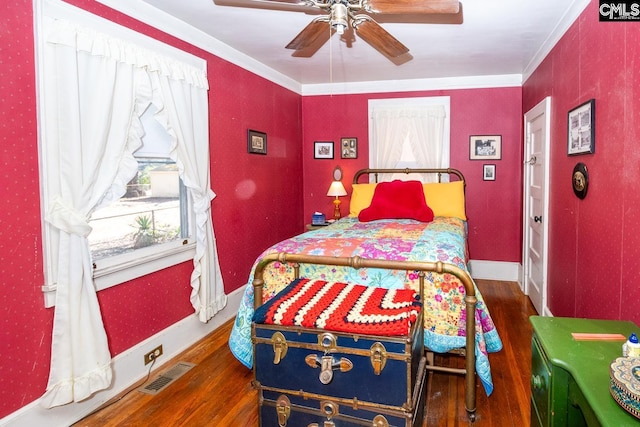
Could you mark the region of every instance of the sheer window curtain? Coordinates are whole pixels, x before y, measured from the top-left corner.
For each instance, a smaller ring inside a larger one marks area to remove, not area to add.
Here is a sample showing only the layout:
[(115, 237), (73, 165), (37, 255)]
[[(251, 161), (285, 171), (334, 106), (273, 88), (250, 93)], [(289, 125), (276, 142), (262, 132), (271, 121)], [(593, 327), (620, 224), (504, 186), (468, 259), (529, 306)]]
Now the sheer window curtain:
[[(372, 118), (373, 140), (376, 141), (375, 149), (372, 154), (372, 163), (369, 167), (376, 168), (395, 168), (401, 158), (403, 146), (407, 131), (407, 124), (404, 118), (404, 110), (397, 108), (378, 108), (373, 111)], [(389, 174), (380, 174), (379, 181), (388, 181), (392, 179), (393, 175)]]
[(191, 277), (191, 302), (201, 321), (206, 322), (225, 306), (227, 302), (217, 256), (214, 231), (211, 216), (211, 201), (216, 195), (210, 188), (209, 148), (208, 129), (208, 102), (206, 89), (183, 82), (155, 72), (152, 79), (157, 89), (154, 96), (158, 110), (156, 118), (169, 132), (173, 140), (171, 155), (177, 164), (180, 176), (188, 189), (193, 202), (196, 224), (196, 254), (194, 258), (194, 270)]
[[(410, 131), (408, 135), (408, 139), (415, 159), (418, 165), (423, 165), (427, 168), (437, 168), (448, 167), (448, 157), (446, 166), (444, 165), (443, 150), (444, 121), (445, 115), (444, 107), (438, 106), (436, 107), (423, 107), (415, 109), (408, 114), (408, 124)], [(436, 181), (436, 176), (425, 174), (422, 177), (422, 182)]]
[[(209, 189), (208, 156), (194, 163), (190, 158), (205, 146), (208, 155), (208, 108), (206, 100), (207, 81), (204, 72), (180, 64), (128, 43), (61, 20), (45, 19), (47, 38), (43, 51), (46, 73), (43, 77), (45, 133), (42, 137), (43, 178), (46, 187), (44, 204), (45, 222), (51, 243), (55, 246), (52, 272), (56, 290), (50, 373), (46, 391), (40, 403), (48, 408), (86, 399), (96, 392), (110, 386), (112, 378), (111, 358), (92, 276), (91, 257), (87, 237), (92, 230), (87, 221), (95, 210), (116, 200), (125, 193), (127, 183), (137, 172), (137, 163), (132, 153), (141, 146), (143, 130), (139, 117), (154, 98), (163, 100), (162, 93), (172, 86), (182, 87), (167, 96), (176, 109), (187, 108), (164, 121), (169, 132), (176, 136), (177, 157), (182, 165), (181, 175), (187, 182), (196, 206), (197, 230), (197, 253), (194, 263), (192, 303), (201, 320), (206, 321), (225, 305), (226, 299), (219, 270), (209, 204), (215, 194)], [(173, 83), (159, 85), (160, 76)], [(185, 133), (174, 129), (191, 129)]]
[[(444, 150), (444, 132), (445, 108), (441, 106), (398, 106), (394, 107), (378, 107), (372, 111), (372, 128), (374, 133), (375, 149), (372, 158), (374, 168), (396, 168), (401, 159), (403, 146), (406, 140), (410, 146), (413, 159), (418, 167), (429, 168), (440, 168), (449, 166), (448, 150)], [(425, 182), (436, 179), (431, 176), (422, 176), (421, 180)], [(389, 180), (394, 179), (395, 175), (381, 176), (381, 180)]]

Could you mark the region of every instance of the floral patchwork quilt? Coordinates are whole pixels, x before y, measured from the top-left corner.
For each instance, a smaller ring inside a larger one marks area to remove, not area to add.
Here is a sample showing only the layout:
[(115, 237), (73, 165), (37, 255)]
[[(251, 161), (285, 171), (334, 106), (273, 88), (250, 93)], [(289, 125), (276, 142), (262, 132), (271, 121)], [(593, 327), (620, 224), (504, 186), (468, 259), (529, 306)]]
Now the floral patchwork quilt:
[[(267, 249), (258, 257), (257, 261), (267, 254), (284, 252), (317, 255), (347, 257), (359, 256), (364, 258), (430, 262), (443, 261), (467, 270), (466, 221), (451, 217), (435, 217), (432, 222), (422, 222), (406, 219), (386, 219), (360, 223), (356, 217), (345, 217), (326, 227), (310, 231), (278, 243)], [(452, 274), (428, 273), (425, 279), (424, 302), (425, 347), (439, 354), (464, 347), (466, 333), (465, 329), (466, 309), (464, 303), (464, 285)], [(334, 282), (354, 283), (389, 289), (410, 288), (418, 291), (418, 273), (370, 268), (355, 269), (348, 267), (304, 264), (300, 266), (300, 276)], [(476, 288), (477, 305), (475, 314), (476, 326), (476, 371), (488, 395), (494, 390), (487, 353), (499, 351), (502, 347), (502, 343), (482, 296)], [(235, 357), (247, 367), (252, 367), (251, 321), (254, 314), (253, 303), (253, 267), (229, 339), (229, 346)], [(265, 269), (263, 297), (265, 303), (294, 280), (293, 266), (275, 261)]]

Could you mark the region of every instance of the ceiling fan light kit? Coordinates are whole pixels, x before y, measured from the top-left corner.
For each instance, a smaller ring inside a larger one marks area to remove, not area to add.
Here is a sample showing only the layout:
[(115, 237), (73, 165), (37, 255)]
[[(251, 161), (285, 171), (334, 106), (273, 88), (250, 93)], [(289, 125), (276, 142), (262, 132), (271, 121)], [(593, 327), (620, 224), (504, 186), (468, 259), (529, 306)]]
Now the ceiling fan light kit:
[(395, 60), (400, 57), (406, 57), (410, 60), (409, 49), (382, 27), (372, 16), (379, 15), (381, 21), (385, 18), (381, 15), (393, 15), (393, 22), (415, 22), (416, 15), (421, 16), (437, 15), (443, 17), (437, 23), (461, 24), (461, 3), (457, 0), (328, 0), (324, 1), (310, 0), (261, 0), (260, 4), (270, 3), (277, 4), (285, 3), (306, 8), (310, 7), (320, 9), (327, 14), (312, 20), (285, 48), (297, 51), (292, 55), (300, 57), (311, 57), (336, 31), (340, 36), (351, 27), (358, 36), (364, 41), (396, 64), (404, 63)]
[(341, 36), (348, 27), (348, 20), (347, 22), (348, 13), (347, 6), (343, 3), (334, 3), (331, 7), (330, 26)]

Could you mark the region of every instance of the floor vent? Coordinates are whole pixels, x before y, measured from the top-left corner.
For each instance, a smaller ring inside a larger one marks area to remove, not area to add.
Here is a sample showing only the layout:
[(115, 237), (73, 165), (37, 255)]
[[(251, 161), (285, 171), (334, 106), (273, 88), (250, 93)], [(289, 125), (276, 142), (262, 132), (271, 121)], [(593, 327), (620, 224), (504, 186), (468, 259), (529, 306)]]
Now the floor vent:
[(145, 386), (141, 386), (138, 391), (149, 394), (155, 395), (179, 378), (195, 366), (195, 364), (186, 362), (179, 362), (174, 366), (153, 381)]

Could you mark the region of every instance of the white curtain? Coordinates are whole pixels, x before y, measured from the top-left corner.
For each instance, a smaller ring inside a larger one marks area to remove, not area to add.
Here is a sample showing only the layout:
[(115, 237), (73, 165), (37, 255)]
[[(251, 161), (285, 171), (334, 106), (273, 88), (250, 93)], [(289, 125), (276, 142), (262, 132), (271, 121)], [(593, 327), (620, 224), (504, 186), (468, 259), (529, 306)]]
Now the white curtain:
[[(370, 165), (371, 168), (395, 168), (400, 160), (404, 142), (407, 131), (402, 109), (392, 108), (377, 108), (372, 113), (372, 125), (373, 133), (372, 138), (375, 142), (375, 148), (371, 156), (373, 164)], [(392, 175), (386, 174), (380, 174), (379, 181), (387, 181), (392, 179)]]
[[(402, 106), (380, 107), (375, 108), (372, 113), (372, 127), (374, 132), (373, 139), (375, 143), (372, 168), (397, 168), (400, 163), (405, 142), (409, 144), (414, 167), (427, 168), (437, 168), (448, 167), (448, 159), (444, 159), (444, 136), (445, 108), (440, 105), (437, 106)], [(381, 176), (381, 180), (389, 180), (399, 178), (406, 178), (406, 175), (396, 175)], [(438, 179), (430, 174), (420, 177), (423, 182)]]
[[(177, 157), (180, 162), (181, 174), (195, 202), (197, 222), (197, 252), (192, 280), (194, 308), (204, 322), (226, 303), (218, 265), (210, 213), (210, 201), (215, 196), (209, 188), (207, 105), (206, 95), (207, 81), (204, 73), (128, 43), (61, 20), (47, 19), (47, 40), (43, 51), (46, 72), (43, 80), (45, 108), (43, 146), (45, 201), (45, 224), (51, 237), (49, 243), (55, 245), (52, 258), (56, 294), (50, 374), (47, 389), (41, 400), (43, 407), (52, 407), (87, 398), (97, 391), (109, 387), (112, 379), (111, 359), (92, 276), (91, 257), (87, 237), (91, 231), (88, 220), (93, 211), (118, 199), (125, 193), (126, 185), (137, 171), (137, 163), (132, 153), (141, 146), (143, 131), (139, 118), (152, 100), (181, 112), (166, 115), (165, 126), (175, 136)], [(164, 91), (177, 88), (165, 96), (170, 102), (162, 102)]]
[[(427, 168), (440, 168), (444, 167), (442, 158), (443, 150), (444, 121), (445, 115), (444, 106), (435, 106), (433, 107), (422, 107), (418, 109), (414, 109), (408, 116), (408, 125), (410, 130), (408, 134), (408, 140), (417, 163)], [(437, 179), (432, 175), (423, 175), (423, 183), (428, 179)]]
[(208, 102), (206, 90), (186, 83), (185, 81), (173, 79), (155, 72), (152, 77), (156, 90), (154, 94), (154, 104), (159, 107), (155, 117), (168, 131), (172, 138), (171, 156), (176, 162), (180, 176), (188, 189), (194, 205), (196, 226), (196, 254), (194, 258), (194, 270), (191, 277), (191, 302), (201, 321), (206, 322), (226, 305), (227, 298), (224, 292), (222, 278), (218, 261), (210, 209), (215, 193), (210, 189), (208, 123)]

